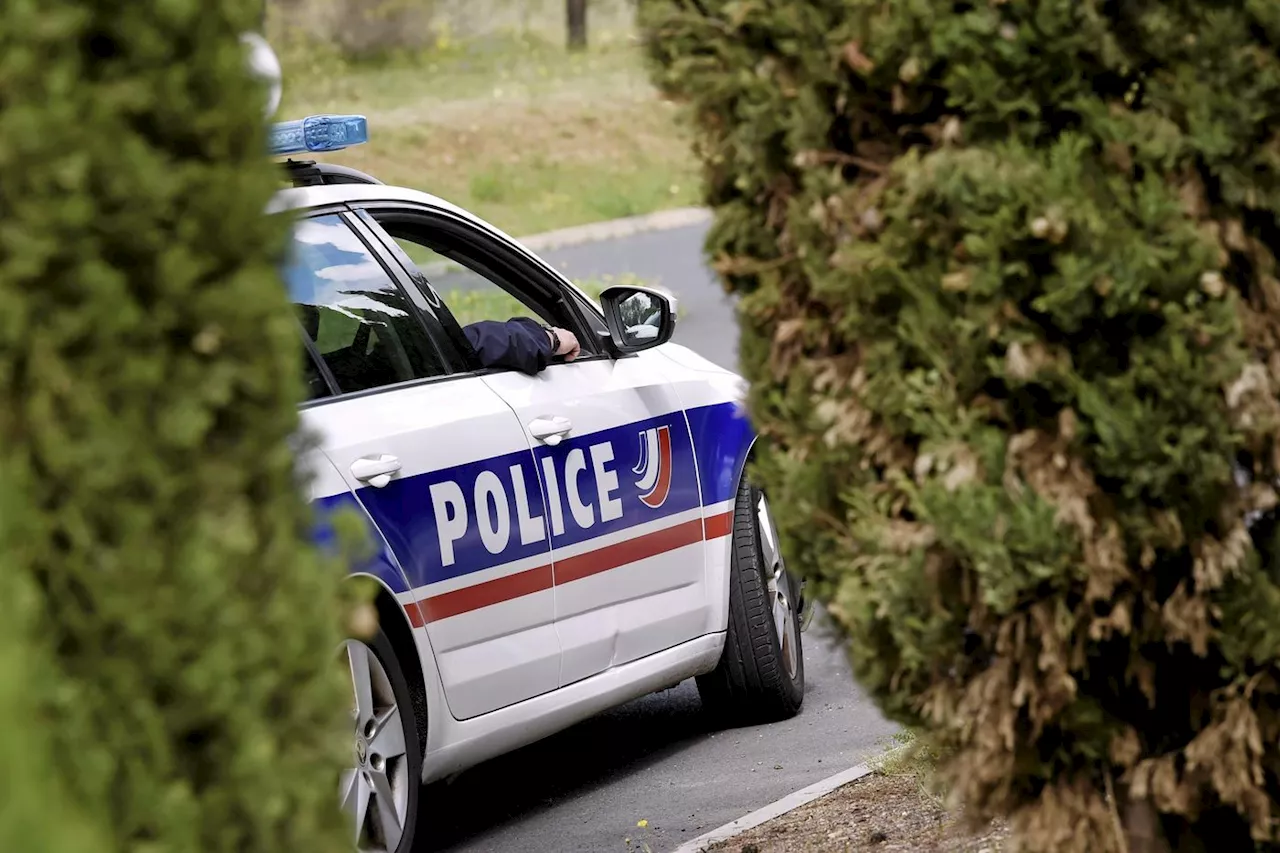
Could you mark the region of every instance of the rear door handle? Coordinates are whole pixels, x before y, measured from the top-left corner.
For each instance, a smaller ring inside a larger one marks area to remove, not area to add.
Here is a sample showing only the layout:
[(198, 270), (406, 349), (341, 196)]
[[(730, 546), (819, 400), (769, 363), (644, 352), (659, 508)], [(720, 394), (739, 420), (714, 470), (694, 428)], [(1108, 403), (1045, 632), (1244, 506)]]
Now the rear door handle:
[(552, 417), (540, 417), (533, 420), (529, 425), (529, 431), (537, 439), (550, 446), (556, 446), (572, 430), (571, 422), (566, 418), (559, 416)]
[(377, 488), (381, 488), (388, 484), (394, 474), (400, 471), (401, 463), (397, 456), (386, 454), (375, 455), (360, 457), (353, 462), (350, 469), (354, 478)]

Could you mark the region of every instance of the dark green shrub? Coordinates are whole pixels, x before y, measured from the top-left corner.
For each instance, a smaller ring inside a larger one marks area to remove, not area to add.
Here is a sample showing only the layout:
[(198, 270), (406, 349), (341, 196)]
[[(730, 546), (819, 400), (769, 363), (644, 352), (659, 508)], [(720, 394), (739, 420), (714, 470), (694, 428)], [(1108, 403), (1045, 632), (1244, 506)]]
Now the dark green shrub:
[[(1271, 0), (811, 0), (644, 0), (640, 14), (659, 85), (690, 104), (715, 223), (708, 247), (729, 288), (742, 295), (743, 363), (764, 448), (757, 472), (774, 494), (790, 549), (846, 632), (856, 674), (894, 719), (928, 729), (948, 755), (948, 780), (976, 818), (1008, 813), (1032, 850), (1101, 850), (1156, 841), (1227, 850), (1275, 840), (1280, 767), (1280, 572), (1271, 511), (1280, 459), (1280, 289), (1274, 252), (1280, 241), (1280, 4)], [(1232, 480), (1235, 458), (1253, 475), (1248, 488)]]
[(41, 638), (39, 714), (27, 723), (43, 727), (32, 748), (51, 757), (23, 766), (20, 779), (40, 773), (102, 833), (97, 851), (345, 851), (349, 845), (334, 800), (350, 701), (336, 657), (340, 633), (339, 570), (319, 562), (309, 545), (311, 518), (295, 479), (292, 437), (300, 391), (297, 330), (275, 267), (288, 223), (263, 216), (277, 177), (265, 155), (260, 93), (250, 82), (237, 34), (256, 25), (259, 9), (253, 0), (138, 2), (122, 0), (9, 0), (0, 25), (0, 474), (0, 576), (15, 577), (13, 589), (36, 590), (29, 630)]

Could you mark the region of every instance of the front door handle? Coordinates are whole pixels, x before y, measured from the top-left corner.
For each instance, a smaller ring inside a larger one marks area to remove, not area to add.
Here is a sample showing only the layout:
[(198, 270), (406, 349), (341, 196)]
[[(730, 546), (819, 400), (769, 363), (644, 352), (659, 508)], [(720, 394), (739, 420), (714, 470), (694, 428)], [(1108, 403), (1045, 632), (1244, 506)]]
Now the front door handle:
[(529, 425), (529, 431), (537, 439), (550, 446), (556, 446), (572, 430), (571, 422), (566, 418), (559, 416), (551, 417), (540, 417), (533, 420)]
[(401, 463), (397, 456), (386, 454), (381, 454), (361, 457), (353, 462), (350, 469), (354, 478), (377, 488), (381, 488), (387, 485), (394, 474), (401, 470)]

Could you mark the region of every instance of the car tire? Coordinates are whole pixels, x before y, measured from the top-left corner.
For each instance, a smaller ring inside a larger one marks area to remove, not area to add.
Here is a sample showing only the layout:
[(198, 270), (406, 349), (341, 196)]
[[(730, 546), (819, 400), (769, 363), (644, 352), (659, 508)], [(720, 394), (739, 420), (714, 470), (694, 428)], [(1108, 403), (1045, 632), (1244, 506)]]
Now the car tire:
[[(353, 691), (353, 765), (343, 772), (338, 794), (359, 853), (409, 853), (414, 849), (416, 830), (419, 824), (423, 732), (419, 733), (407, 680), (387, 635), (379, 628), (369, 642), (349, 638), (344, 645)], [(387, 828), (393, 815), (398, 825)]]
[(743, 478), (736, 498), (733, 519), (727, 631), (723, 653), (715, 670), (696, 679), (703, 706), (717, 717), (736, 722), (766, 722), (789, 718), (798, 713), (803, 701), (805, 685), (797, 584), (785, 568), (765, 494)]

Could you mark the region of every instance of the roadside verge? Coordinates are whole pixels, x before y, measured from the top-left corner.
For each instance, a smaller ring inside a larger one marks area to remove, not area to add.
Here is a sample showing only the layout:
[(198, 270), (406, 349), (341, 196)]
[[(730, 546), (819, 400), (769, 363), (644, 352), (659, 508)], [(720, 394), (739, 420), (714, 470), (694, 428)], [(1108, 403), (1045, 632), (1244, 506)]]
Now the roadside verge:
[(630, 236), (645, 232), (675, 229), (709, 221), (712, 215), (708, 209), (699, 207), (686, 207), (659, 211), (654, 213), (575, 226), (517, 238), (519, 242), (534, 252), (542, 252), (570, 246)]
[(962, 813), (949, 809), (934, 780), (934, 765), (909, 743), (815, 784), (680, 846), (673, 853), (830, 853), (872, 849), (880, 853), (1002, 853), (1010, 844), (1007, 824), (1000, 820), (978, 826), (965, 820)]
[(872, 773), (875, 768), (868, 764), (859, 764), (804, 788), (690, 841), (677, 848), (671, 853), (700, 853), (717, 844), (761, 825), (807, 804)]

